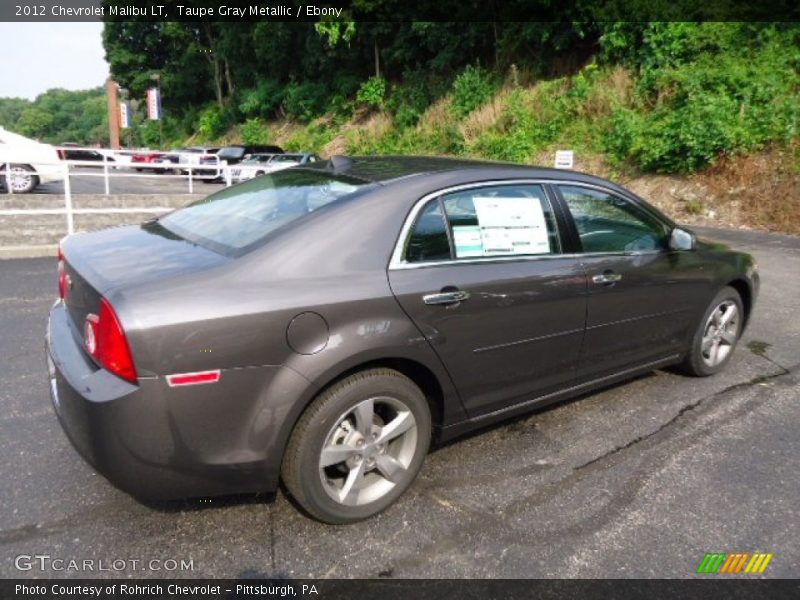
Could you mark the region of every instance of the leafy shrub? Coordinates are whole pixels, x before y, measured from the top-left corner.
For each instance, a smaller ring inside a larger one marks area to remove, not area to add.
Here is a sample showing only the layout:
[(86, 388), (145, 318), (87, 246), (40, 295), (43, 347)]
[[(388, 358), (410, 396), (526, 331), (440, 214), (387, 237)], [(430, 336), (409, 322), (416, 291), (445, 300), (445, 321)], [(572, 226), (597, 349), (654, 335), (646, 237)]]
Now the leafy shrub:
[(490, 74), (485, 70), (479, 67), (468, 65), (462, 73), (457, 76), (453, 83), (452, 90), (452, 99), (451, 112), (458, 118), (462, 118), (489, 100), (495, 91), (495, 85)]
[(243, 144), (265, 144), (270, 142), (270, 138), (269, 131), (259, 118), (249, 118), (240, 127), (239, 129)]
[(394, 113), (394, 121), (397, 126), (403, 128), (415, 126), (433, 99), (430, 88), (419, 74), (407, 73), (404, 78), (407, 83), (395, 86), (387, 103), (388, 108)]
[(319, 124), (315, 122), (302, 127), (298, 127), (284, 142), (283, 145), (288, 151), (301, 152), (320, 152), (325, 145), (332, 140), (336, 133), (336, 130), (324, 124)]
[(352, 115), (354, 107), (354, 103), (351, 99), (359, 89), (359, 80), (355, 75), (347, 73), (337, 77), (333, 85), (334, 86), (333, 93), (329, 101), (329, 110), (336, 120), (340, 122), (347, 119)]
[(225, 115), (220, 107), (216, 104), (210, 105), (201, 112), (198, 121), (197, 132), (201, 139), (206, 140), (212, 140), (222, 135), (226, 130), (228, 123)]
[(146, 120), (141, 123), (137, 129), (139, 140), (144, 146), (151, 147), (160, 147), (162, 143), (160, 125), (158, 121), (152, 120)]
[(271, 116), (279, 107), (283, 99), (283, 89), (278, 81), (267, 79), (259, 83), (257, 87), (246, 90), (243, 93), (239, 105), (239, 109), (245, 116), (252, 117), (256, 116), (267, 117)]
[(386, 92), (386, 82), (382, 77), (376, 76), (371, 77), (360, 86), (356, 95), (356, 102), (361, 105), (372, 108), (382, 108), (384, 104), (384, 100)]
[(800, 99), (796, 93), (800, 80), (796, 65), (800, 62), (800, 52), (790, 53), (782, 42), (774, 41), (757, 52), (713, 54), (702, 56), (696, 61), (654, 72), (649, 79), (640, 81), (638, 92), (640, 102), (652, 108), (643, 110), (623, 109), (615, 111), (606, 140), (606, 147), (617, 158), (631, 160), (643, 170), (665, 172), (691, 172), (711, 164), (720, 154), (733, 154), (759, 148), (769, 141), (787, 141), (797, 134)]
[(300, 83), (294, 82), (286, 86), (283, 104), (286, 113), (289, 117), (308, 122), (324, 113), (328, 99), (328, 91), (324, 85), (313, 82), (306, 82)]

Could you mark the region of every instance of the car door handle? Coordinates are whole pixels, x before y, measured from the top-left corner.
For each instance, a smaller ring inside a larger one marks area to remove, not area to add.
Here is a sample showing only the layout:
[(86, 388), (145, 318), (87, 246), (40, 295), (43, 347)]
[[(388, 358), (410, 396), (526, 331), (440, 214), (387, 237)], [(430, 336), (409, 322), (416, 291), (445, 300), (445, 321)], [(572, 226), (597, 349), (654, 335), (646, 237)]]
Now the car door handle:
[(431, 294), (423, 296), (423, 302), (428, 305), (442, 305), (455, 304), (463, 301), (469, 299), (471, 293), (461, 290), (454, 291), (450, 291)]
[(622, 279), (622, 275), (608, 271), (601, 274), (594, 275), (592, 278), (592, 281), (597, 284), (606, 284), (618, 282)]

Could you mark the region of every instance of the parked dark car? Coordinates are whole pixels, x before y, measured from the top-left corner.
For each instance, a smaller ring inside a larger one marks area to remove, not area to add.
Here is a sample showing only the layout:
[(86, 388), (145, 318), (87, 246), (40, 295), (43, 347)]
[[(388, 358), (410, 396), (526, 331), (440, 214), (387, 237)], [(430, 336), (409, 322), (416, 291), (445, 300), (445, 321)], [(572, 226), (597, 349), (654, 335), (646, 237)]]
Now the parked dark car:
[(752, 256), (700, 240), (627, 190), (603, 179), (569, 171), (431, 158), (334, 158), (328, 161), (262, 175), (144, 224), (69, 236), (62, 243), (58, 269), (61, 298), (51, 309), (46, 338), (52, 395), (58, 417), (77, 450), (114, 484), (140, 498), (173, 498), (276, 490), (279, 478), (305, 511), (328, 523), (345, 523), (365, 518), (391, 505), (413, 481), (430, 446), (469, 431), (673, 363), (696, 376), (712, 375), (725, 367), (752, 312), (760, 281)]
[(82, 147), (75, 143), (65, 142), (57, 150), (60, 160), (81, 161), (88, 161), (101, 163), (105, 162), (110, 163), (116, 163), (114, 157), (103, 154), (93, 149)]
[(285, 151), (280, 147), (275, 145), (264, 145), (240, 144), (221, 148), (216, 154), (216, 158), (212, 157), (205, 157), (200, 160), (201, 164), (211, 165), (215, 167), (213, 171), (209, 171), (209, 176), (206, 176), (203, 180), (208, 183), (221, 180), (224, 175), (222, 171), (217, 168), (218, 164), (223, 161), (228, 165), (235, 165), (240, 163), (244, 160), (246, 156), (256, 154), (281, 154)]

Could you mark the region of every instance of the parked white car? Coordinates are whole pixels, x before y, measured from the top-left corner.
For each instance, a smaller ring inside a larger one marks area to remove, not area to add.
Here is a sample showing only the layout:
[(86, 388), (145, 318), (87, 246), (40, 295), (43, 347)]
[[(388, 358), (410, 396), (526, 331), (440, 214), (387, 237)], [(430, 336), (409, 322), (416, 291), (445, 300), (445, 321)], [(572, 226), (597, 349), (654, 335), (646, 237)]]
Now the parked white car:
[(277, 155), (268, 163), (266, 171), (268, 172), (272, 172), (300, 165), (316, 162), (321, 159), (317, 155), (308, 153), (287, 153)]
[(234, 181), (241, 181), (254, 178), (254, 177), (265, 174), (268, 170), (268, 166), (275, 156), (279, 155), (268, 153), (255, 153), (246, 156), (241, 162), (231, 168), (231, 179)]
[[(30, 193), (41, 183), (55, 182), (64, 180), (65, 169), (55, 148), (48, 144), (44, 144), (12, 132), (0, 127), (0, 184), (8, 192), (9, 186), (13, 193)], [(10, 178), (10, 182), (5, 181)]]

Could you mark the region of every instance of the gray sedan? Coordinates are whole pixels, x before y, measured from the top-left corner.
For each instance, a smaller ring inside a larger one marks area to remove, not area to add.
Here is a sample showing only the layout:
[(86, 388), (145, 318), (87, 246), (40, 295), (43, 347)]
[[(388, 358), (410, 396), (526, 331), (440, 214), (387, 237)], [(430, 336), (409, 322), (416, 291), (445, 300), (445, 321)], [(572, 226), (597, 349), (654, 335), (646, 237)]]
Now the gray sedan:
[(411, 485), (430, 446), (542, 406), (658, 368), (676, 364), (695, 377), (713, 375), (726, 366), (752, 311), (760, 282), (752, 256), (701, 241), (626, 189), (593, 176), (568, 171), (432, 158), (336, 158), (266, 175), (232, 187), (145, 224), (74, 235), (63, 240), (58, 265), (60, 298), (52, 308), (46, 335), (53, 402), (62, 426), (78, 451), (114, 484), (139, 498), (175, 498), (276, 490), (280, 479), (299, 505), (312, 516), (333, 524), (368, 518), (387, 507)]

